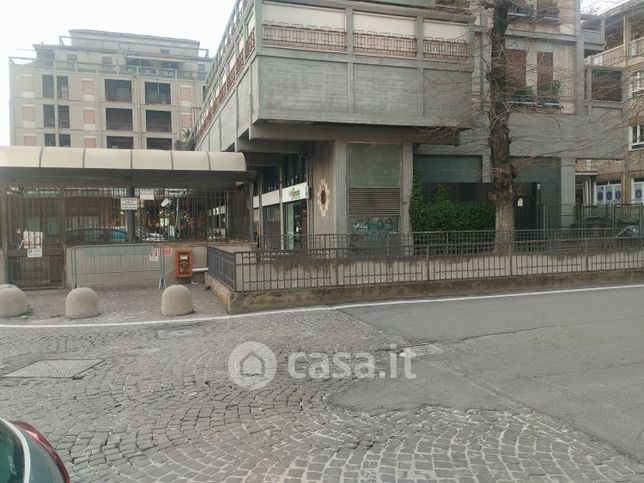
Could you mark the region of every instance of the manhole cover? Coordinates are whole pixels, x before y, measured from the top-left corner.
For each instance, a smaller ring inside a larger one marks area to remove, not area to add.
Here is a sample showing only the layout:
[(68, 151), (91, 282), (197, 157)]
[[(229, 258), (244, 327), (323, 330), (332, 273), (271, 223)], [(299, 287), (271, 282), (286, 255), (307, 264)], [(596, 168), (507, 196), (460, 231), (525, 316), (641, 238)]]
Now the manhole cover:
[(45, 360), (36, 362), (8, 374), (3, 377), (29, 378), (31, 377), (40, 378), (72, 378), (101, 362), (101, 359), (75, 360), (66, 360), (61, 359), (57, 360)]
[(191, 327), (189, 328), (182, 328), (163, 330), (158, 330), (157, 332), (158, 338), (162, 339), (177, 338), (189, 337), (204, 336), (205, 334), (204, 330), (199, 327)]

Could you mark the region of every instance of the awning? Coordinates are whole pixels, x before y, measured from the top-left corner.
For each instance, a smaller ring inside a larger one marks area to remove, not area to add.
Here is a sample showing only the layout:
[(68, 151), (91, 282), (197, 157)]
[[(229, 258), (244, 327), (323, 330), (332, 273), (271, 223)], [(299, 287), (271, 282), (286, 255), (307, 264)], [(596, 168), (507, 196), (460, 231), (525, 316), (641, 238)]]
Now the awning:
[(155, 187), (184, 185), (220, 188), (247, 181), (255, 177), (255, 172), (247, 170), (246, 160), (242, 153), (224, 152), (146, 150), (138, 149), (129, 150), (115, 149), (93, 149), (66, 147), (44, 147), (13, 146), (0, 148), (0, 181), (5, 184), (29, 182), (44, 185), (76, 184), (87, 182), (114, 183)]

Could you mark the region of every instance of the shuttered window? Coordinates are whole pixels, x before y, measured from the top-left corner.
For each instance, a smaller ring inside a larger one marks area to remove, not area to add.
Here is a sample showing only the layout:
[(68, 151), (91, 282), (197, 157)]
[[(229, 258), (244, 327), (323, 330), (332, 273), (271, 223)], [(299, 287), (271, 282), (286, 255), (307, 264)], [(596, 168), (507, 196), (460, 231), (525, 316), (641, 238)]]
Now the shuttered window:
[(514, 49), (506, 49), (506, 66), (507, 86), (509, 91), (511, 92), (515, 90), (520, 89), (526, 86), (526, 51)]
[(400, 204), (401, 206), (400, 188), (359, 188), (355, 187), (348, 190), (348, 206), (349, 216), (399, 216), (401, 211)]

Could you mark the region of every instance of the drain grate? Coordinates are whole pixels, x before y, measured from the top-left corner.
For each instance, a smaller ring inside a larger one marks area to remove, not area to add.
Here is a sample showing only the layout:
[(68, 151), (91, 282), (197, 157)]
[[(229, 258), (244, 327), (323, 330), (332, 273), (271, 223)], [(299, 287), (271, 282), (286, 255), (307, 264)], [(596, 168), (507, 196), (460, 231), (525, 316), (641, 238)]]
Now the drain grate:
[(162, 330), (158, 330), (157, 333), (158, 338), (161, 339), (180, 338), (191, 337), (204, 336), (205, 334), (204, 330), (200, 327), (185, 327), (183, 328), (172, 329)]
[(74, 377), (103, 361), (99, 359), (75, 360), (61, 359), (56, 360), (46, 360), (35, 362), (15, 371), (5, 375), (4, 377), (27, 378), (70, 378)]

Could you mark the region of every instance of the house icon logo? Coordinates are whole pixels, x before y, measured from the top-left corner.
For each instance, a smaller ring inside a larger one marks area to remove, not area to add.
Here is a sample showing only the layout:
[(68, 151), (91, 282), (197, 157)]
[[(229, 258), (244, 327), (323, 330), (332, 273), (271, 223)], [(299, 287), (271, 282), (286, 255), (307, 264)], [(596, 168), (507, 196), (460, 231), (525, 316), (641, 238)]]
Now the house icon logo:
[(231, 353), (228, 360), (228, 374), (232, 381), (240, 387), (253, 390), (262, 388), (271, 382), (275, 375), (276, 371), (276, 358), (273, 352), (264, 344), (257, 342), (246, 342), (236, 347)]

